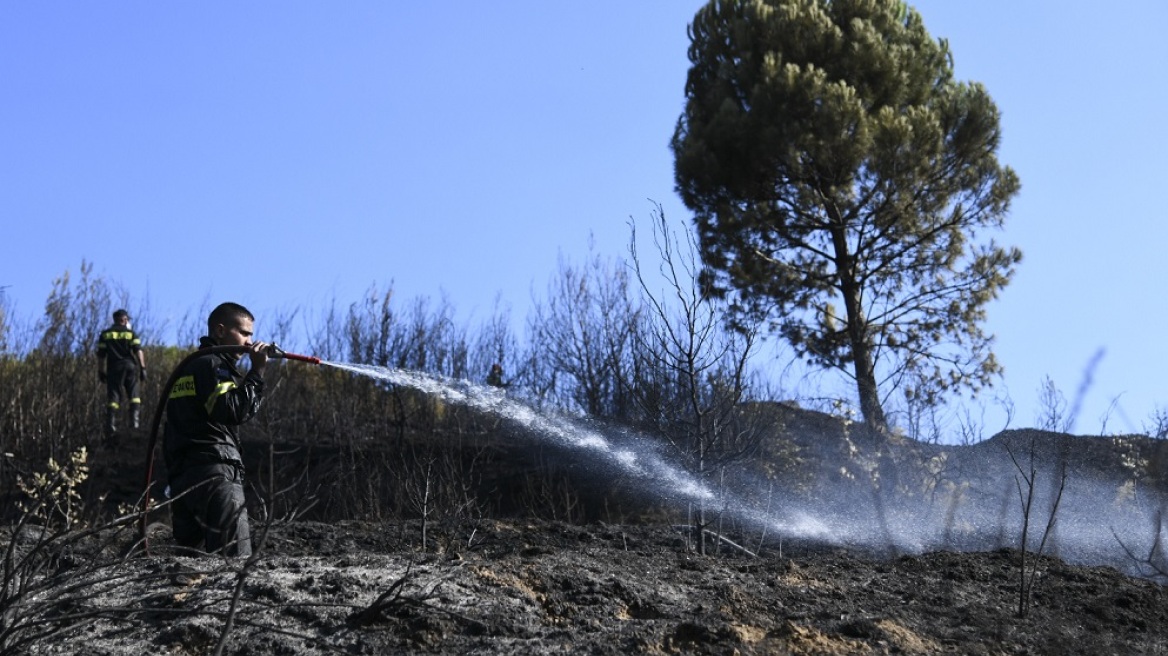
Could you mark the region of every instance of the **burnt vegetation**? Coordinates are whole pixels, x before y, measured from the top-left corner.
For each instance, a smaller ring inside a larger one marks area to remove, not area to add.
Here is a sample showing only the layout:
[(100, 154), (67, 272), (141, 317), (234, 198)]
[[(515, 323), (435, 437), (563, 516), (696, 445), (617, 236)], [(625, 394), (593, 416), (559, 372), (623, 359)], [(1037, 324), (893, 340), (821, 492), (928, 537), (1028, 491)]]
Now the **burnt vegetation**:
[[(593, 256), (580, 267), (564, 263), (550, 281), (546, 300), (536, 304), (522, 337), (514, 333), (508, 312), (501, 308), (476, 326), (459, 326), (450, 304), (398, 300), (391, 289), (373, 288), (342, 311), (333, 305), (299, 341), (292, 334), (299, 310), (261, 319), (264, 338), (329, 361), (369, 364), (482, 383), (495, 362), (506, 372), (501, 391), (547, 414), (566, 414), (610, 437), (649, 449), (716, 493), (707, 501), (659, 499), (639, 479), (621, 471), (601, 471), (592, 459), (496, 415), (334, 368), (285, 361), (271, 371), (265, 408), (244, 430), (248, 475), (261, 516), (272, 519), (475, 522), (484, 519), (531, 518), (575, 523), (651, 521), (691, 526), (696, 550), (706, 552), (706, 536), (746, 531), (745, 516), (775, 514), (785, 506), (817, 506), (827, 489), (852, 489), (881, 522), (906, 498), (929, 501), (931, 512), (952, 513), (972, 498), (967, 479), (995, 474), (1023, 498), (1022, 510), (1002, 509), (1028, 529), (1042, 502), (1042, 549), (1057, 549), (1059, 499), (1076, 474), (1115, 481), (1110, 494), (1122, 508), (1158, 515), (1164, 510), (1166, 459), (1162, 431), (1153, 426), (1150, 435), (1089, 438), (1092, 453), (1107, 451), (1100, 465), (1077, 464), (1067, 443), (1042, 451), (1031, 433), (1023, 450), (1007, 440), (974, 439), (981, 429), (963, 421), (949, 442), (961, 441), (960, 449), (943, 445), (935, 414), (905, 411), (903, 426), (890, 436), (853, 420), (838, 398), (785, 400), (751, 364), (759, 338), (753, 330), (727, 328), (700, 283), (693, 244), (679, 242), (658, 211), (651, 228), (661, 263), (657, 272), (647, 270), (634, 246), (630, 263)], [(0, 296), (0, 492), (6, 525), (22, 521), (32, 479), (48, 463), (67, 463), (85, 449), (90, 476), (71, 487), (70, 520), (94, 526), (131, 512), (142, 500), (148, 436), (165, 377), (196, 344), (206, 308), (195, 308), (175, 327), (154, 324), (148, 302), (136, 304), (120, 286), (94, 274), (92, 264), (82, 263), (79, 277), (67, 272), (56, 281), (40, 320), (22, 325), (9, 302)], [(105, 441), (101, 435), (102, 394), (95, 375), (94, 340), (114, 305), (132, 307), (145, 337), (149, 370), (143, 393), (144, 427)], [(997, 467), (959, 456), (1001, 444)], [(1051, 430), (1067, 422), (1057, 398), (1044, 412)], [(166, 472), (158, 463), (151, 497), (160, 499)], [(178, 344), (160, 344), (149, 337), (168, 331), (180, 335)], [(946, 521), (946, 536), (960, 533), (956, 516)], [(1052, 502), (1038, 493), (1042, 486), (1058, 491)], [(166, 522), (165, 512), (149, 519)]]
[[(474, 327), (460, 327), (448, 303), (400, 302), (390, 289), (376, 289), (341, 310), (331, 307), (300, 342), (292, 334), (297, 312), (261, 318), (265, 338), (330, 361), (369, 364), (482, 383), (496, 361), (506, 372), (498, 390), (547, 414), (569, 416), (612, 440), (650, 450), (714, 492), (707, 500), (673, 499), (655, 494), (651, 481), (598, 465), (588, 454), (561, 446), (507, 419), (335, 368), (287, 361), (271, 368), (265, 408), (243, 431), (253, 516), (259, 528), (256, 555), (245, 563), (208, 562), (191, 571), (173, 559), (126, 569), (143, 551), (141, 506), (148, 435), (164, 378), (195, 345), (206, 308), (194, 308), (178, 327), (153, 325), (149, 303), (138, 303), (87, 264), (57, 280), (40, 319), (24, 326), (6, 301), (0, 303), (0, 489), (5, 560), (0, 593), (0, 653), (21, 653), (31, 644), (114, 618), (125, 631), (167, 615), (211, 617), (219, 628), (193, 637), (209, 651), (225, 650), (230, 633), (254, 629), (265, 606), (252, 594), (269, 555), (285, 553), (301, 525), (328, 531), (336, 554), (367, 540), (359, 531), (342, 538), (346, 526), (376, 526), (424, 564), (429, 554), (458, 558), (473, 552), (541, 557), (564, 547), (499, 543), (500, 526), (545, 521), (552, 526), (656, 526), (673, 531), (672, 550), (695, 557), (764, 563), (797, 557), (818, 543), (884, 559), (931, 551), (982, 551), (1009, 562), (1012, 597), (997, 610), (1007, 616), (1029, 616), (1050, 599), (1043, 584), (1059, 558), (1111, 565), (1152, 582), (1167, 583), (1162, 521), (1168, 495), (1168, 450), (1158, 427), (1147, 436), (1076, 437), (1044, 430), (1005, 431), (989, 439), (972, 439), (979, 429), (965, 422), (947, 445), (919, 411), (890, 435), (854, 421), (836, 399), (787, 401), (750, 366), (757, 336), (723, 326), (699, 283), (691, 247), (677, 242), (658, 214), (652, 229), (664, 264), (658, 272), (647, 271), (634, 248), (630, 265), (594, 257), (579, 267), (563, 264), (519, 337), (504, 309)], [(130, 307), (148, 341), (143, 428), (104, 441), (93, 341), (114, 305)], [(422, 584), (409, 567), (368, 599), (346, 606), (350, 630), (386, 622), (425, 627), (435, 622), (477, 635), (489, 630), (483, 620), (441, 605), (441, 577)], [(178, 574), (192, 580), (220, 577), (226, 589), (198, 608), (176, 607), (173, 599), (98, 604), (126, 586), (164, 585)], [(157, 466), (152, 496), (157, 504), (145, 518), (154, 554), (169, 554), (164, 468)], [(1075, 541), (1082, 521), (1102, 526), (1113, 553), (1106, 557)], [(796, 532), (797, 517), (833, 518), (850, 532), (835, 534)], [(881, 638), (873, 623), (856, 619), (836, 633)], [(1054, 399), (1047, 410), (1051, 429), (1066, 425), (1064, 406)], [(627, 551), (631, 533), (604, 529), (607, 540)], [(175, 345), (148, 340), (167, 330), (181, 336)], [(265, 624), (269, 635), (288, 631)]]
[[(650, 273), (597, 255), (578, 267), (564, 262), (549, 283), (547, 299), (535, 305), (522, 336), (515, 333), (509, 311), (501, 307), (476, 326), (460, 326), (450, 303), (397, 299), (392, 289), (370, 288), (361, 299), (308, 320), (296, 311), (257, 318), (264, 339), (324, 359), (423, 372), (448, 379), (484, 383), (494, 363), (503, 365), (499, 391), (541, 412), (572, 417), (619, 441), (645, 444), (711, 489), (725, 489), (746, 478), (768, 484), (788, 475), (796, 448), (775, 438), (778, 419), (771, 395), (748, 365), (755, 337), (723, 327), (695, 282), (693, 251), (675, 243), (658, 213), (652, 228), (664, 250), (669, 294), (648, 292)], [(474, 521), (484, 518), (528, 517), (572, 522), (653, 520), (694, 523), (697, 537), (720, 522), (718, 503), (677, 507), (644, 494), (643, 483), (618, 472), (598, 472), (588, 457), (554, 444), (503, 418), (335, 368), (286, 361), (270, 371), (264, 409), (243, 431), (249, 481), (266, 514), (323, 521), (408, 519)], [(167, 375), (196, 344), (207, 308), (194, 306), (176, 327), (154, 321), (148, 301), (136, 303), (119, 285), (94, 274), (92, 264), (82, 262), (79, 276), (68, 272), (57, 280), (40, 319), (23, 324), (11, 305), (0, 296), (0, 383), (6, 391), (0, 410), (0, 488), (8, 523), (19, 519), (20, 483), (49, 461), (66, 462), (81, 449), (87, 449), (91, 478), (77, 486), (79, 510), (91, 523), (109, 519), (141, 502), (148, 440)], [(144, 338), (149, 370), (143, 388), (143, 427), (105, 441), (100, 432), (103, 395), (96, 374), (95, 339), (115, 305), (129, 307)], [(164, 468), (157, 462), (151, 498), (159, 499), (166, 484)], [(159, 334), (177, 334), (177, 344), (159, 343)], [(294, 326), (316, 324), (294, 337)]]

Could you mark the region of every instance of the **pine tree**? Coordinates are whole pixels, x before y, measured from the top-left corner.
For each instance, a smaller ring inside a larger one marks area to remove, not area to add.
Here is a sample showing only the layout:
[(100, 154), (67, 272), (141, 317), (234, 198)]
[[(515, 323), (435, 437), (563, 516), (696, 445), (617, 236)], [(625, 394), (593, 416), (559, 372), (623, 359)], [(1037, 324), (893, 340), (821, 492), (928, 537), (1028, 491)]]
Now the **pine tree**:
[(892, 389), (929, 404), (962, 387), (977, 390), (1001, 371), (990, 349), (992, 338), (981, 330), (986, 306), (1009, 281), (1022, 253), (985, 237), (989, 230), (1002, 228), (1011, 200), (1021, 186), (1015, 173), (996, 159), (1001, 136), (999, 111), (982, 85), (955, 81), (948, 43), (930, 37), (918, 12), (895, 0), (713, 0), (698, 11), (691, 26), (686, 104), (672, 140), (677, 190), (694, 215), (708, 281), (716, 290), (739, 292), (746, 301), (735, 306), (737, 316), (765, 316), (801, 357), (816, 367), (838, 369), (854, 379), (862, 413), (872, 427), (887, 429), (884, 404)]

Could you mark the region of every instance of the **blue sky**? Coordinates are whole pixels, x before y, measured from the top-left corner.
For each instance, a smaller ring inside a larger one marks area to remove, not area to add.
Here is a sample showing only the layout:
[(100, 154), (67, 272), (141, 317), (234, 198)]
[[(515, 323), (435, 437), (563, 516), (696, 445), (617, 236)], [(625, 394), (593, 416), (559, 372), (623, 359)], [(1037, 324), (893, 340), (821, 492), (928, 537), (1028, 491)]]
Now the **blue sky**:
[[(37, 316), (55, 278), (87, 261), (138, 300), (148, 296), (154, 316), (173, 327), (191, 309), (231, 298), (262, 313), (298, 307), (308, 315), (357, 300), (370, 285), (393, 286), (400, 298), (447, 298), (465, 320), (485, 317), (500, 298), (520, 318), (564, 258), (580, 263), (592, 238), (601, 255), (624, 256), (630, 217), (647, 222), (655, 200), (675, 222), (688, 216), (674, 193), (669, 139), (683, 103), (688, 23), (702, 1), (616, 0), (411, 3), (356, 0), (342, 3), (9, 2), (0, 5), (0, 211), (5, 245), (0, 284), (20, 315)], [(1000, 240), (1023, 248), (1025, 260), (988, 319), (1006, 375), (999, 389), (1015, 402), (1014, 426), (1035, 424), (1039, 386), (1048, 376), (1071, 402), (1092, 359), (1101, 351), (1075, 427), (1081, 433), (1136, 431), (1168, 400), (1162, 373), (1168, 360), (1159, 283), (1168, 278), (1168, 229), (1157, 193), (1165, 177), (1168, 42), (1158, 33), (1168, 21), (1168, 3), (1140, 0), (1105, 7), (1097, 2), (915, 1), (932, 35), (949, 39), (959, 79), (983, 82), (1003, 113), (1002, 159), (1019, 173), (1023, 186)]]

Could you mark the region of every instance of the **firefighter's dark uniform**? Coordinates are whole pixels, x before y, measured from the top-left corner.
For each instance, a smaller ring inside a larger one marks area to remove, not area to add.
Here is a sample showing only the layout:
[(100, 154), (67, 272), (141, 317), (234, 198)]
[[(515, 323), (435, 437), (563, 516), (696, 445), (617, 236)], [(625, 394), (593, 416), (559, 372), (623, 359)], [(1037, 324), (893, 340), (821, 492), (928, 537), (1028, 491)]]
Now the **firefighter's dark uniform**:
[(503, 371), (500, 364), (496, 363), (491, 368), (486, 379), (486, 383), (490, 386), (502, 388), (507, 386), (506, 385), (503, 380)]
[(105, 366), (107, 393), (106, 423), (104, 429), (106, 437), (111, 437), (117, 430), (117, 417), (122, 407), (123, 391), (130, 407), (131, 423), (134, 429), (139, 428), (141, 400), (139, 393), (139, 352), (141, 348), (141, 339), (129, 327), (116, 324), (101, 332), (97, 344), (97, 358), (106, 360)]
[[(262, 375), (253, 370), (244, 375), (237, 369), (235, 360), (224, 354), (208, 354), (189, 361), (178, 374), (167, 401), (163, 454), (168, 473), (171, 498), (178, 497), (171, 506), (174, 537), (180, 546), (246, 558), (251, 553), (250, 530), (244, 495), (243, 478), (244, 470), (236, 427), (255, 416), (262, 402), (264, 385)], [(209, 337), (203, 337), (200, 348), (215, 345)]]

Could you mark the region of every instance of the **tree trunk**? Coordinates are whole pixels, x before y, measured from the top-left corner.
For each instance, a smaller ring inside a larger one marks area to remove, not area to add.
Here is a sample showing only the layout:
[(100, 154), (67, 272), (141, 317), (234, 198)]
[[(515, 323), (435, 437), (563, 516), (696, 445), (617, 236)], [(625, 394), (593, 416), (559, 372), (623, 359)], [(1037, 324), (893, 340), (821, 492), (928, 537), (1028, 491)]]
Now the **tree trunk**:
[(858, 394), (862, 413), (867, 424), (872, 428), (882, 433), (886, 433), (888, 429), (887, 422), (879, 396), (879, 391), (875, 375), (873, 358), (867, 338), (862, 335), (857, 338), (853, 335), (852, 342), (854, 373), (856, 380)]
[(870, 427), (885, 434), (888, 429), (886, 418), (882, 408), (875, 372), (874, 356), (871, 343), (868, 337), (867, 322), (862, 306), (860, 285), (856, 275), (855, 258), (848, 248), (844, 221), (829, 207), (828, 212), (835, 220), (838, 227), (832, 229), (833, 244), (836, 252), (836, 266), (845, 307), (848, 337), (851, 346), (853, 367), (861, 411), (865, 421)]

